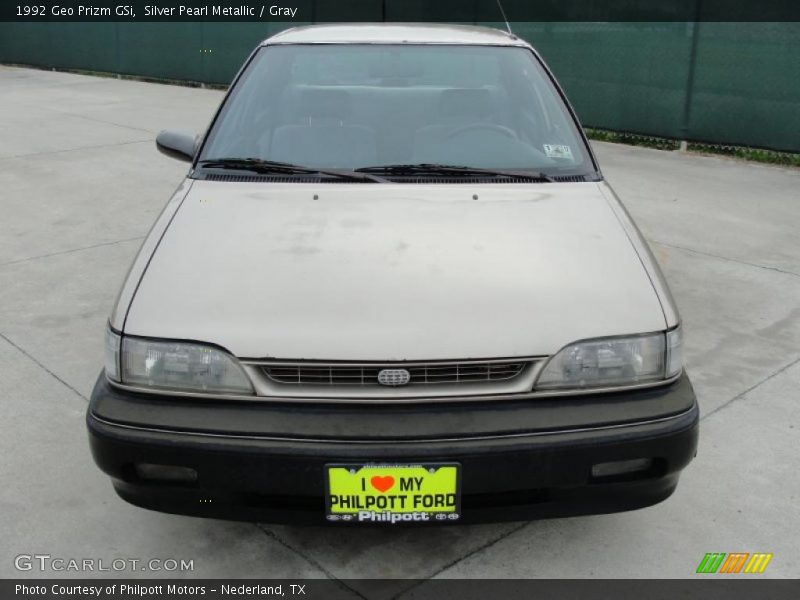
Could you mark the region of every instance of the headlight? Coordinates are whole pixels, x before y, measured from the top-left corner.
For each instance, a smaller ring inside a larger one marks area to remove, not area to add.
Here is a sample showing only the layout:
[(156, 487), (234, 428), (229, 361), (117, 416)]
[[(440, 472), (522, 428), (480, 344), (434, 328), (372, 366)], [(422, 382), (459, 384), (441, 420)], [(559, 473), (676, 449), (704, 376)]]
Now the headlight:
[[(158, 341), (136, 338), (123, 337), (121, 342), (120, 357), (120, 371), (118, 380), (125, 384), (178, 391), (210, 393), (253, 394), (253, 388), (249, 379), (236, 359), (225, 352), (213, 347), (192, 343)], [(111, 372), (107, 363), (106, 372)]]
[(569, 388), (574, 389), (599, 388), (638, 384), (657, 381), (677, 375), (681, 369), (681, 341), (680, 328), (671, 332), (612, 338), (604, 338), (577, 342), (566, 347), (549, 360), (539, 376), (534, 389), (540, 390)]

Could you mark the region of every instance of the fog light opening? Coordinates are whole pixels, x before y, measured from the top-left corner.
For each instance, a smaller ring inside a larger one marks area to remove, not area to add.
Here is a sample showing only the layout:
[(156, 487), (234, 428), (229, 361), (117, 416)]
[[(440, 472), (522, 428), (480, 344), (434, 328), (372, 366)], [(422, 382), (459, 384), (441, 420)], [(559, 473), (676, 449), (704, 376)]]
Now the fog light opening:
[(134, 468), (136, 475), (140, 480), (167, 483), (195, 483), (198, 478), (198, 474), (196, 470), (191, 468), (182, 466), (151, 464), (146, 463), (135, 463)]
[(599, 463), (592, 466), (591, 474), (593, 479), (601, 479), (605, 480), (611, 478), (617, 479), (620, 478), (626, 479), (637, 478), (637, 476), (649, 474), (653, 471), (654, 461), (648, 457), (628, 460)]

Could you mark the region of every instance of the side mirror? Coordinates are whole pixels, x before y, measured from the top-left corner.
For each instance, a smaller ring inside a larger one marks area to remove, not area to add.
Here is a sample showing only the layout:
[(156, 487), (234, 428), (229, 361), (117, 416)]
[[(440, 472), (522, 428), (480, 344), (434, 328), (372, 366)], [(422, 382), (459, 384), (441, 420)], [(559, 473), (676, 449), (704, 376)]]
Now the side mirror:
[(199, 135), (184, 131), (163, 130), (157, 135), (156, 142), (157, 149), (162, 153), (173, 158), (184, 161), (191, 162), (194, 158), (199, 141)]

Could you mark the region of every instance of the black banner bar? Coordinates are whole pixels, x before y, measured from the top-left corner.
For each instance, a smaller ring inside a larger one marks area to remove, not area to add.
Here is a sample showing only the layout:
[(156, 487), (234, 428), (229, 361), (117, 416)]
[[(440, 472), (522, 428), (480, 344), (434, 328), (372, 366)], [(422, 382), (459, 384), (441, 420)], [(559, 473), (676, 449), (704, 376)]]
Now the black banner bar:
[(701, 598), (705, 600), (735, 600), (756, 598), (773, 600), (796, 599), (800, 590), (800, 581), (764, 579), (757, 575), (712, 576), (692, 580), (474, 580), (452, 579), (422, 580), (222, 580), (150, 579), (144, 580), (84, 579), (0, 580), (0, 597), (4, 600), (18, 599), (45, 600), (182, 600), (188, 599), (227, 600), (232, 599), (264, 600), (274, 598), (298, 600), (390, 599), (427, 600), (443, 600), (451, 598), (462, 600), (485, 600), (490, 597), (508, 600), (539, 598), (568, 598), (572, 600), (606, 600), (610, 598), (646, 598), (650, 600), (668, 600)]
[[(42, 0), (27, 2), (23, 0), (6, 0), (0, 4), (0, 22), (96, 22), (235, 21), (308, 23), (319, 22), (366, 22), (379, 21), (402, 22), (503, 22), (503, 17), (497, 0), (252, 0), (221, 2), (178, 2), (171, 0)], [(505, 14), (510, 22), (680, 22), (691, 21), (740, 22), (800, 22), (800, 1), (794, 0), (501, 0)]]

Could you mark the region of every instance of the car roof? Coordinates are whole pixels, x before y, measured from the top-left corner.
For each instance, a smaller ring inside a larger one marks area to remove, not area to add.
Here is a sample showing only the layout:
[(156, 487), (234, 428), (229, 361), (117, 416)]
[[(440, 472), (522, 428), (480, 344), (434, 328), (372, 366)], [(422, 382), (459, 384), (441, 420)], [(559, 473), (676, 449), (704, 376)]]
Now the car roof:
[(280, 44), (340, 43), (423, 44), (447, 44), (527, 46), (524, 41), (503, 30), (484, 27), (464, 25), (376, 23), (372, 24), (329, 24), (304, 26), (288, 29), (265, 40), (261, 45)]

